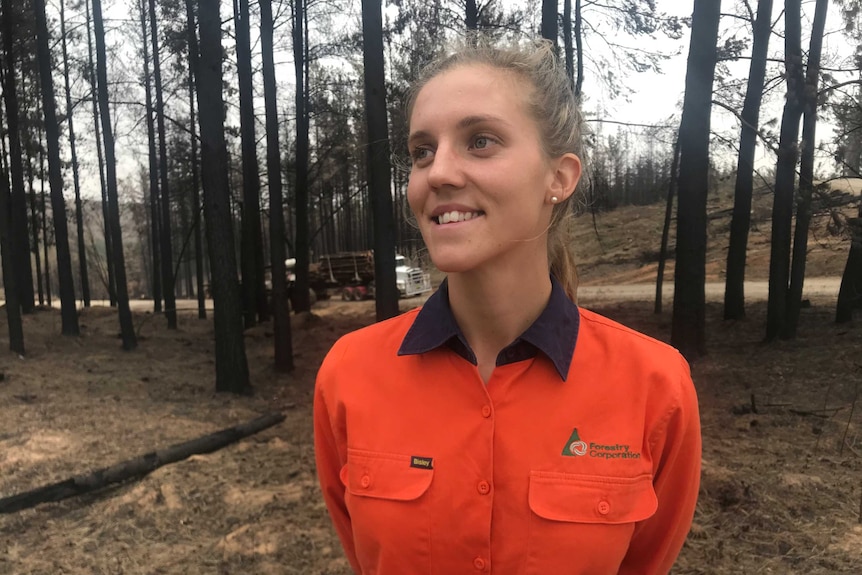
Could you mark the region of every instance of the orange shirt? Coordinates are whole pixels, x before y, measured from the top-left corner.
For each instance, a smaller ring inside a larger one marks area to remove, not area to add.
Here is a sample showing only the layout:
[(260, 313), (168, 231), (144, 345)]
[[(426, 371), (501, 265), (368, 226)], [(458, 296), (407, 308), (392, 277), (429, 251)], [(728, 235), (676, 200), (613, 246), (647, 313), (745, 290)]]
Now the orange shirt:
[(675, 349), (570, 303), (555, 280), (550, 303), (531, 329), (501, 353), (487, 386), (480, 377), (473, 357), (449, 310), (445, 284), (422, 308), (344, 336), (333, 346), (318, 374), (314, 410), (316, 460), (323, 494), (346, 554), (356, 573), (384, 575), (439, 575), (491, 573), (498, 575), (667, 574), (689, 531), (699, 487), (701, 445), (697, 401), (687, 365)]

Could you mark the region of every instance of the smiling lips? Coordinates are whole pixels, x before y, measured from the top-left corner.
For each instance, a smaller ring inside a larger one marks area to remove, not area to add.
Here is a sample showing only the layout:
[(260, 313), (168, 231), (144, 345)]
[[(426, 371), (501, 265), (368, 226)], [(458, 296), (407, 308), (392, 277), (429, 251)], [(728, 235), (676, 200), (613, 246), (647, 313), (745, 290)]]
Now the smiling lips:
[(453, 210), (431, 218), (436, 223), (441, 225), (445, 224), (461, 222), (467, 221), (485, 214), (482, 211), (470, 212), (455, 211)]

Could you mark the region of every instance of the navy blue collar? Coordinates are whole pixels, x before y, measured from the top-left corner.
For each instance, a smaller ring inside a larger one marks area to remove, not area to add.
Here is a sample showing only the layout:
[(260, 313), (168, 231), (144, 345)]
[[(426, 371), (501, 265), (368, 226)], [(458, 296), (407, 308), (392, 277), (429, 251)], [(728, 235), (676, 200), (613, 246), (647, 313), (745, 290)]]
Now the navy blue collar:
[[(496, 361), (497, 367), (534, 357), (539, 350), (552, 361), (562, 380), (566, 381), (577, 340), (580, 316), (577, 306), (568, 298), (559, 282), (551, 275), (552, 291), (547, 306), (531, 326), (520, 336), (500, 352)], [(449, 304), (448, 283), (445, 279), (437, 291), (428, 299), (417, 315), (410, 329), (405, 336), (399, 349), (398, 355), (422, 354), (446, 345), (475, 366), (477, 361), (453, 315)]]

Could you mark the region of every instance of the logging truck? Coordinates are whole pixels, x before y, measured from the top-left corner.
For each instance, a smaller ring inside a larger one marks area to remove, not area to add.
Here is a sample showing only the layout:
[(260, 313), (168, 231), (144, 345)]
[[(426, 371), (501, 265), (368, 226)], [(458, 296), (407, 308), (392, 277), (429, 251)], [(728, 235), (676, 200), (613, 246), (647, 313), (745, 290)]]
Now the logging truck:
[[(374, 297), (374, 257), (372, 251), (344, 252), (321, 256), (319, 262), (309, 265), (309, 284), (319, 300), (327, 298), (331, 290), (339, 294), (344, 301), (356, 301)], [(396, 271), (396, 285), (401, 297), (412, 297), (431, 290), (430, 274), (419, 268), (410, 266), (403, 255), (395, 255)], [(291, 258), (285, 261), (290, 284), (295, 280), (295, 259)]]

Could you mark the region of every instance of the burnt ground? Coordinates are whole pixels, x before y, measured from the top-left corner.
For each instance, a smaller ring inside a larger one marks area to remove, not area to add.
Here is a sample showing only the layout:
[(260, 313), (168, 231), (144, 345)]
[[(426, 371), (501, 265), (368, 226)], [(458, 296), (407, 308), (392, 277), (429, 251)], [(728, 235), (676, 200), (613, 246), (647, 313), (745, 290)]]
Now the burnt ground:
[[(255, 395), (243, 398), (214, 393), (213, 324), (183, 312), (178, 330), (168, 331), (163, 317), (140, 311), (134, 314), (141, 345), (134, 353), (121, 351), (116, 312), (103, 307), (81, 310), (81, 337), (61, 337), (59, 311), (45, 309), (25, 318), (26, 358), (0, 354), (0, 498), (80, 474), (277, 410), (286, 413), (285, 422), (216, 452), (162, 467), (143, 479), (83, 496), (0, 517), (0, 574), (141, 574), (286, 573), (332, 575), (349, 573), (316, 486), (312, 446), (311, 406), (314, 376), (325, 351), (339, 335), (373, 321), (373, 302), (319, 302), (310, 316), (293, 318), (297, 370), (284, 376), (273, 371), (270, 325), (264, 324), (247, 331), (246, 342)], [(701, 406), (704, 442), (703, 479), (695, 522), (674, 574), (787, 573), (862, 573), (862, 405), (858, 405), (862, 326), (833, 324), (834, 296), (816, 296), (803, 311), (797, 340), (764, 345), (765, 302), (750, 303), (746, 320), (725, 323), (715, 302), (708, 307), (708, 355), (692, 366)], [(616, 265), (585, 263), (585, 283), (634, 281), (651, 276), (649, 256), (654, 237), (631, 236), (639, 225), (619, 226), (619, 221), (649, 219), (650, 208), (599, 217), (625, 230), (622, 240), (603, 227), (606, 254)], [(670, 337), (670, 311), (654, 316), (651, 301), (610, 302), (605, 299), (581, 304), (666, 341)], [(814, 276), (839, 275), (848, 243), (823, 231), (811, 243)], [(721, 281), (720, 245), (711, 260), (712, 281)], [(0, 350), (9, 349), (4, 314), (0, 314)], [(763, 259), (752, 258), (752, 276), (762, 275)], [(419, 303), (408, 299), (404, 310)]]

